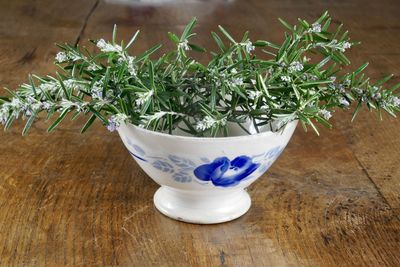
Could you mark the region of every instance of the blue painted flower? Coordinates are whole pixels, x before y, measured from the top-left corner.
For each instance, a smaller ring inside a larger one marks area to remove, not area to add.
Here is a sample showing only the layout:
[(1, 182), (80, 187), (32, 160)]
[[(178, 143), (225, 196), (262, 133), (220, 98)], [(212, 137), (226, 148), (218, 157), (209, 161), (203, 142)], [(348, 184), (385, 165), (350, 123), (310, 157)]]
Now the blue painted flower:
[(208, 164), (201, 165), (194, 170), (194, 174), (199, 180), (206, 181), (210, 181), (216, 186), (227, 187), (236, 185), (240, 183), (240, 181), (244, 179), (253, 173), (261, 164), (253, 163), (251, 158), (247, 156), (242, 155), (237, 157), (231, 161), (226, 157), (221, 157), (217, 158), (212, 162)]

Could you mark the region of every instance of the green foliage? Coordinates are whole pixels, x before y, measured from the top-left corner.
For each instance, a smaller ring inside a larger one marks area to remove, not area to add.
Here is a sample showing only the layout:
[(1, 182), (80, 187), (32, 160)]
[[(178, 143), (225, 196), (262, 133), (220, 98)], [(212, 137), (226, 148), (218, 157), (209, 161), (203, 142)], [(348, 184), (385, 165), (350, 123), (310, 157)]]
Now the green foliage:
[(331, 25), (331, 19), (327, 11), (312, 24), (300, 18), (295, 26), (279, 18), (287, 31), (282, 45), (263, 40), (251, 42), (247, 32), (240, 38), (235, 38), (219, 25), (220, 34), (212, 31), (211, 36), (218, 46), (219, 52), (210, 52), (212, 59), (205, 65), (194, 57), (200, 53), (208, 53), (204, 48), (191, 42), (196, 34), (192, 32), (197, 20), (191, 20), (180, 36), (169, 32), (168, 37), (177, 48), (153, 59), (153, 54), (161, 49), (161, 45), (155, 45), (140, 55), (131, 56), (127, 50), (138, 40), (138, 30), (125, 47), (123, 42), (117, 44), (117, 28), (114, 27), (112, 41), (108, 42), (103, 39), (92, 41), (99, 49), (98, 53), (92, 54), (85, 48), (62, 44), (58, 45), (62, 51), (57, 54), (55, 62), (61, 70), (53, 76), (40, 77), (35, 75), (29, 76), (29, 82), (10, 92), (10, 97), (0, 97), (0, 121), (8, 129), (14, 120), (20, 117), (29, 117), (22, 133), (27, 133), (34, 120), (45, 112), (49, 119), (55, 113), (60, 113), (47, 131), (53, 131), (70, 112), (75, 117), (82, 113), (91, 115), (80, 132), (85, 132), (97, 118), (112, 131), (123, 123), (132, 123), (152, 130), (171, 133), (178, 128), (195, 136), (229, 135), (226, 123), (236, 123), (246, 131), (246, 125), (252, 124), (256, 130), (267, 124), (271, 130), (277, 131), (293, 120), (299, 120), (305, 129), (309, 126), (318, 134), (317, 123), (330, 128), (329, 119), (334, 108), (349, 109), (355, 101), (354, 119), (362, 106), (379, 111), (383, 110), (394, 116), (399, 111), (400, 101), (395, 91), (399, 88), (399, 83), (385, 90), (384, 85), (392, 76), (388, 76), (373, 84), (363, 73), (368, 64), (364, 64), (353, 72), (345, 73), (342, 69), (351, 63), (344, 53), (358, 43), (350, 42), (347, 31), (342, 32), (342, 25), (336, 28)]

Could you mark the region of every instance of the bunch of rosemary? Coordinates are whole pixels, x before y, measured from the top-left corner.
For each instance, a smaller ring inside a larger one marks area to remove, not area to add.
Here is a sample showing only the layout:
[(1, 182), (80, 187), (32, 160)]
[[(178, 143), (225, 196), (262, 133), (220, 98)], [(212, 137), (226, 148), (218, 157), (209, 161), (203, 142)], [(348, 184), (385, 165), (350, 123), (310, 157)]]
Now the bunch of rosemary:
[(343, 73), (342, 68), (350, 63), (344, 52), (358, 43), (350, 42), (347, 31), (342, 33), (342, 25), (334, 28), (327, 12), (311, 24), (300, 18), (296, 26), (280, 20), (287, 30), (283, 44), (276, 44), (262, 40), (251, 42), (247, 31), (240, 40), (235, 40), (223, 27), (219, 26), (220, 34), (212, 32), (212, 36), (219, 48), (219, 52), (210, 52), (212, 59), (204, 65), (190, 55), (193, 51), (207, 53), (205, 49), (190, 42), (196, 34), (192, 32), (197, 20), (192, 19), (180, 36), (168, 32), (169, 38), (177, 48), (155, 59), (150, 56), (162, 47), (157, 44), (140, 55), (130, 55), (128, 51), (138, 37), (138, 30), (127, 44), (116, 41), (116, 26), (111, 41), (100, 40), (92, 41), (100, 51), (94, 55), (83, 47), (76, 47), (66, 44), (58, 46), (63, 50), (56, 55), (55, 62), (61, 70), (52, 76), (40, 77), (35, 75), (29, 76), (29, 82), (22, 85), (15, 91), (8, 90), (10, 97), (0, 97), (0, 121), (8, 129), (14, 120), (21, 116), (28, 119), (22, 133), (26, 134), (35, 119), (43, 112), (49, 118), (58, 115), (47, 131), (53, 131), (70, 112), (74, 118), (82, 113), (91, 115), (80, 132), (85, 132), (97, 118), (112, 131), (124, 123), (130, 123), (156, 131), (171, 133), (178, 128), (195, 136), (215, 136), (219, 134), (229, 136), (227, 122), (236, 123), (246, 131), (245, 123), (251, 122), (256, 130), (265, 125), (271, 125), (272, 130), (279, 130), (292, 120), (299, 120), (305, 129), (309, 126), (318, 133), (316, 122), (328, 127), (333, 108), (349, 109), (355, 101), (354, 118), (363, 105), (380, 112), (384, 110), (394, 116), (400, 108), (400, 100), (395, 93), (400, 84), (384, 89), (383, 85), (392, 77), (388, 76), (373, 84), (363, 73), (368, 64), (364, 64), (353, 72)]

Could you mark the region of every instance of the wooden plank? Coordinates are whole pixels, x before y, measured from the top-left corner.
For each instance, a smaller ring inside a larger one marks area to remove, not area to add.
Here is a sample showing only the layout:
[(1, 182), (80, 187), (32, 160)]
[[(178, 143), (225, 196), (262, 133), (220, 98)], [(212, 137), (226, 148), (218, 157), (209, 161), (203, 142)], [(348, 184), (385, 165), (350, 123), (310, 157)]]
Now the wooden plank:
[(400, 174), (399, 159), (400, 143), (398, 138), (398, 134), (400, 127), (399, 121), (395, 119), (385, 116), (382, 122), (378, 120), (374, 114), (361, 114), (358, 119), (352, 124), (345, 122), (340, 122), (338, 126), (345, 135), (349, 146), (351, 148), (361, 167), (374, 184), (391, 207), (396, 209), (400, 209)]
[[(350, 123), (350, 114), (340, 114), (341, 120), (337, 122), (337, 126), (345, 135), (349, 146), (352, 150), (360, 165), (382, 195), (387, 201), (392, 208), (400, 209), (400, 173), (399, 156), (400, 146), (399, 133), (400, 125), (399, 120), (392, 118), (384, 113), (382, 122), (375, 114), (363, 111), (353, 123)], [(368, 72), (372, 78), (376, 80), (390, 73), (396, 74), (391, 84), (400, 82), (399, 75), (400, 49), (396, 46), (390, 45), (400, 41), (400, 28), (396, 27), (394, 22), (390, 22), (392, 17), (385, 17), (382, 30), (379, 28), (380, 23), (362, 30), (359, 38), (364, 39), (363, 51), (359, 53), (353, 53), (354, 63), (360, 65), (364, 61), (368, 60), (372, 63)], [(367, 32), (373, 32), (369, 36)]]
[[(98, 123), (84, 135), (78, 135), (80, 121), (65, 124), (51, 135), (43, 134), (47, 124), (41, 121), (35, 125), (29, 137), (21, 138), (17, 126), (9, 133), (1, 133), (2, 149), (0, 156), (0, 261), (3, 266), (269, 266), (400, 266), (399, 211), (394, 208), (397, 201), (389, 195), (390, 181), (378, 185), (374, 177), (383, 177), (384, 166), (395, 168), (395, 158), (387, 165), (371, 166), (382, 157), (388, 162), (390, 146), (399, 146), (394, 137), (389, 137), (400, 127), (396, 121), (373, 141), (366, 133), (373, 120), (365, 114), (351, 129), (346, 122), (347, 115), (339, 113), (336, 120), (339, 130), (334, 131), (322, 130), (321, 137), (303, 133), (300, 127), (285, 152), (268, 173), (249, 189), (254, 204), (249, 213), (235, 221), (220, 225), (200, 226), (173, 221), (158, 213), (152, 205), (152, 195), (158, 187), (139, 168), (130, 157), (116, 134), (109, 133)], [(399, 23), (395, 15), (399, 5), (396, 1), (364, 1), (362, 5), (355, 1), (324, 3), (317, 1), (253, 1), (236, 1), (226, 5), (217, 4), (213, 10), (208, 2), (192, 5), (186, 4), (152, 7), (130, 7), (101, 3), (92, 15), (81, 39), (110, 37), (113, 23), (118, 23), (120, 36), (127, 40), (139, 26), (143, 31), (136, 52), (165, 38), (166, 31), (179, 31), (192, 15), (198, 15), (200, 22), (198, 32), (203, 35), (216, 28), (216, 24), (224, 24), (237, 36), (246, 29), (252, 27), (254, 39), (271, 37), (278, 41), (281, 35), (276, 20), (278, 16), (295, 19), (299, 16), (315, 17), (321, 10), (329, 8), (336, 17), (354, 25), (361, 32), (357, 39), (374, 38), (367, 35), (371, 29), (388, 26), (390, 31)], [(12, 28), (0, 27), (2, 35), (19, 35), (7, 41), (1, 38), (0, 53), (3, 57), (0, 66), (0, 80), (11, 87), (21, 81), (33, 67), (43, 74), (51, 70), (51, 62), (56, 50), (49, 50), (53, 42), (60, 40), (74, 41), (94, 3), (69, 2), (49, 1), (45, 8), (36, 7), (33, 17), (22, 21), (12, 27), (28, 28), (25, 35)], [(399, 64), (400, 59), (389, 52), (399, 49), (387, 43), (368, 46), (368, 53), (375, 53), (383, 59), (379, 66)], [(39, 44), (30, 63), (18, 64), (18, 60), (31, 50), (32, 43)], [(21, 14), (21, 3), (8, 10), (8, 14)], [(363, 151), (371, 151), (384, 146), (377, 155), (365, 157)], [(49, 14), (59, 14), (48, 22), (43, 21)], [(25, 2), (23, 10), (28, 9), (35, 2)], [(51, 36), (45, 38), (35, 37), (31, 32), (40, 32), (39, 36)], [(381, 11), (388, 15), (383, 21), (379, 16)], [(14, 50), (23, 38), (25, 45)], [(5, 14), (7, 25), (13, 16)], [(362, 14), (369, 14), (369, 20), (362, 19)], [(388, 40), (395, 41), (399, 38), (390, 35)], [(203, 44), (209, 45), (208, 40), (202, 40)], [(7, 73), (16, 73), (15, 78)]]
[[(17, 122), (15, 128), (9, 133), (1, 132), (2, 148), (0, 168), (1, 172), (0, 181), (0, 206), (1, 211), (0, 230), (0, 266), (42, 266), (46, 264), (56, 266), (63, 264), (62, 254), (57, 255), (57, 245), (45, 241), (50, 240), (61, 233), (52, 232), (52, 221), (45, 222), (40, 215), (46, 205), (55, 199), (53, 192), (47, 199), (46, 189), (56, 173), (52, 171), (52, 175), (46, 175), (46, 164), (53, 157), (49, 154), (40, 158), (41, 151), (49, 142), (48, 137), (44, 134), (43, 127), (37, 132), (37, 137), (22, 138), (20, 134), (23, 122)], [(55, 69), (52, 64), (57, 49), (54, 43), (60, 41), (75, 42), (90, 10), (97, 1), (0, 1), (0, 81), (3, 86), (13, 88), (27, 79), (27, 74), (33, 72), (43, 75)], [(55, 142), (52, 144), (57, 146), (62, 144)], [(55, 224), (64, 224), (58, 220)]]
[[(400, 121), (384, 114), (383, 121), (379, 120), (375, 114), (367, 112), (366, 108), (354, 122), (350, 123), (351, 114), (338, 112), (337, 127), (343, 132), (349, 146), (365, 172), (391, 207), (396, 209), (400, 209), (400, 163), (399, 157), (400, 145), (399, 135)], [(378, 8), (379, 3), (374, 4), (368, 3), (368, 12), (362, 8), (353, 10), (351, 19), (346, 22), (347, 28), (354, 29), (353, 39), (362, 41), (361, 47), (351, 52), (352, 64), (358, 66), (369, 60), (368, 73), (375, 81), (391, 73), (395, 74), (391, 84), (400, 82), (400, 70), (399, 66), (400, 58), (400, 47), (396, 45), (400, 40), (400, 21), (396, 11), (396, 3), (385, 3), (375, 12), (369, 11), (369, 8)], [(366, 11), (369, 15), (368, 20), (364, 20)]]
[(0, 48), (0, 70), (2, 74), (0, 78), (1, 85), (6, 85), (12, 88), (21, 83), (22, 79), (26, 79), (26, 75), (31, 72), (36, 72), (40, 74), (46, 74), (55, 68), (51, 64), (58, 49), (55, 45), (56, 42), (67, 42), (74, 43), (76, 40), (89, 12), (96, 2), (96, 0), (86, 1), (82, 3), (79, 1), (70, 1), (63, 3), (48, 0), (39, 2), (31, 1), (1, 1)]

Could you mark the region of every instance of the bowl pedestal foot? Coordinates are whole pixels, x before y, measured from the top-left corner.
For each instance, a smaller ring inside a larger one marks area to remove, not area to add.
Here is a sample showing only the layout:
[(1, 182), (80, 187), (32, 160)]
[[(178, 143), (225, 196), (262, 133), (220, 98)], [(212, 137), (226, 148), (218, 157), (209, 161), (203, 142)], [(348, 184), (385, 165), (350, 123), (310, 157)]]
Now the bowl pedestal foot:
[(202, 190), (201, 191), (189, 190), (181, 190), (165, 186), (161, 186), (156, 192), (154, 196), (154, 203), (157, 209), (163, 214), (173, 219), (190, 223), (201, 224), (212, 224), (225, 222), (233, 220), (241, 216), (247, 212), (251, 205), (251, 200), (249, 194), (243, 189)]

